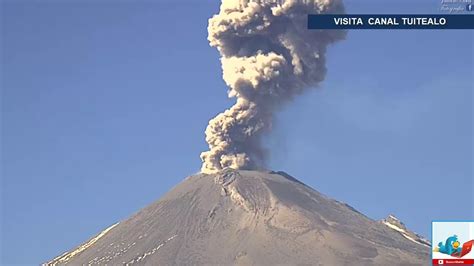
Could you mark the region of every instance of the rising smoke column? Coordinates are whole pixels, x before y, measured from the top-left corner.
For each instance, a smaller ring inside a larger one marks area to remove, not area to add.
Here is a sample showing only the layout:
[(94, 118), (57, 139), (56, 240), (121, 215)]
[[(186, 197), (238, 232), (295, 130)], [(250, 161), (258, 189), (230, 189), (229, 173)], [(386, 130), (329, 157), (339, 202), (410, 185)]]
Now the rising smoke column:
[(216, 47), (220, 53), (224, 80), (229, 87), (228, 96), (236, 98), (236, 103), (229, 109), (211, 119), (205, 132), (209, 150), (200, 154), (203, 162), (201, 172), (212, 173), (226, 168), (241, 169), (254, 169), (262, 167), (267, 153), (260, 142), (263, 135), (271, 130), (273, 114), (279, 107), (307, 89), (316, 85), (324, 79), (326, 71), (325, 64), (325, 53), (328, 45), (344, 38), (345, 33), (341, 31), (307, 31), (307, 14), (336, 14), (345, 13), (341, 0), (222, 0), (219, 14), (215, 15), (209, 20), (208, 37), (211, 46)]

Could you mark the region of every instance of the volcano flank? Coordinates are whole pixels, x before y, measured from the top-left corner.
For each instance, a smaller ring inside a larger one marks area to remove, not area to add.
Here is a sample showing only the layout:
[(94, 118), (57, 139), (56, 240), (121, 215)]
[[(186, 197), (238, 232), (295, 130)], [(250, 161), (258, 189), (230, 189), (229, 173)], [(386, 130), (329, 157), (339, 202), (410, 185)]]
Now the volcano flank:
[(157, 201), (123, 221), (108, 228), (82, 245), (44, 264), (47, 265), (216, 265), (427, 265), (429, 261), (429, 242), (410, 232), (393, 216), (382, 222), (372, 220), (348, 205), (325, 196), (285, 173), (256, 171), (225, 170), (214, 174), (197, 174), (188, 177)]

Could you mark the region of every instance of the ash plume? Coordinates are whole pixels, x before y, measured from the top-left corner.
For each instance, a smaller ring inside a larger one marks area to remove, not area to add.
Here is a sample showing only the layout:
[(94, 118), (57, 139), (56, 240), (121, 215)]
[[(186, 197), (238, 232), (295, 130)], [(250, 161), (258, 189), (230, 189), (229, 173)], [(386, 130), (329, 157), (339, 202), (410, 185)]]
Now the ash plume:
[(324, 79), (326, 73), (325, 54), (328, 45), (345, 37), (345, 31), (307, 31), (307, 14), (336, 14), (345, 13), (341, 0), (285, 0), (281, 1), (271, 0), (222, 0), (219, 13), (215, 15), (209, 20), (208, 31), (208, 38), (210, 45), (217, 48), (220, 54), (224, 81), (229, 87), (228, 96), (236, 99), (236, 103), (229, 109), (219, 114), (210, 121), (205, 132), (209, 150), (201, 154), (202, 164), (201, 172), (212, 173), (226, 168), (239, 169), (257, 169), (263, 167), (267, 153), (261, 144), (262, 137), (271, 130), (273, 113), (295, 96), (316, 85)]

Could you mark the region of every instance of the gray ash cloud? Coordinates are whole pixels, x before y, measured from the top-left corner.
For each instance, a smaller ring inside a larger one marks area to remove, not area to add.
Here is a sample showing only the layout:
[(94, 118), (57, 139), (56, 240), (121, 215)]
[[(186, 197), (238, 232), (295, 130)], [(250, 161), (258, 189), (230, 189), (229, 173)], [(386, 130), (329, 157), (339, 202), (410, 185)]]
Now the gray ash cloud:
[(271, 131), (273, 115), (280, 107), (308, 89), (314, 87), (324, 79), (326, 73), (325, 56), (328, 45), (344, 38), (346, 33), (342, 31), (311, 31), (307, 29), (307, 14), (340, 14), (345, 12), (342, 2), (338, 0), (294, 0), (280, 1), (264, 0), (260, 1), (230, 0), (222, 0), (219, 13), (215, 15), (209, 20), (208, 37), (211, 46), (216, 47), (220, 53), (224, 80), (229, 87), (228, 96), (237, 99), (233, 106), (211, 119), (205, 132), (209, 150), (200, 154), (203, 162), (201, 171), (205, 173), (216, 172), (226, 168), (241, 169), (257, 169), (263, 167), (266, 157), (266, 151), (261, 144), (261, 137)]

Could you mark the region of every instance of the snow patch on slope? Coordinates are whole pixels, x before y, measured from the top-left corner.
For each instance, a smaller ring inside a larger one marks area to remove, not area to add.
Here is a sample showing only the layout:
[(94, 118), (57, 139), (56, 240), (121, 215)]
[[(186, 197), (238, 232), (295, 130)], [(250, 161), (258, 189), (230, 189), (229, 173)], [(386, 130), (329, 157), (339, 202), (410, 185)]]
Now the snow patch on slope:
[(420, 243), (411, 237), (406, 234), (406, 231), (398, 227), (387, 222), (383, 222), (384, 224), (393, 229), (399, 232), (406, 238), (418, 244), (422, 244)]
[(73, 257), (84, 251), (86, 249), (93, 245), (95, 243), (112, 229), (120, 223), (117, 223), (109, 227), (87, 242), (80, 246), (76, 249), (70, 252), (67, 252), (57, 257), (51, 261), (44, 264), (42, 265), (49, 266), (53, 266), (58, 264), (59, 263), (65, 263)]
[(172, 235), (174, 236), (170, 237), (162, 243), (157, 246), (151, 250), (137, 257), (130, 261), (125, 264), (127, 266), (131, 265), (135, 263), (140, 263), (140, 261), (143, 261), (147, 256), (151, 256), (152, 255), (156, 252), (168, 242), (174, 239), (177, 235)]
[(388, 227), (398, 232), (407, 239), (415, 243), (426, 246), (430, 247), (431, 243), (417, 234), (408, 230), (405, 226), (399, 219), (392, 215), (389, 215), (387, 219), (382, 220), (381, 222)]
[(393, 229), (397, 231), (402, 233), (406, 233), (406, 231), (394, 225), (389, 223), (390, 222), (383, 221), (384, 224)]

